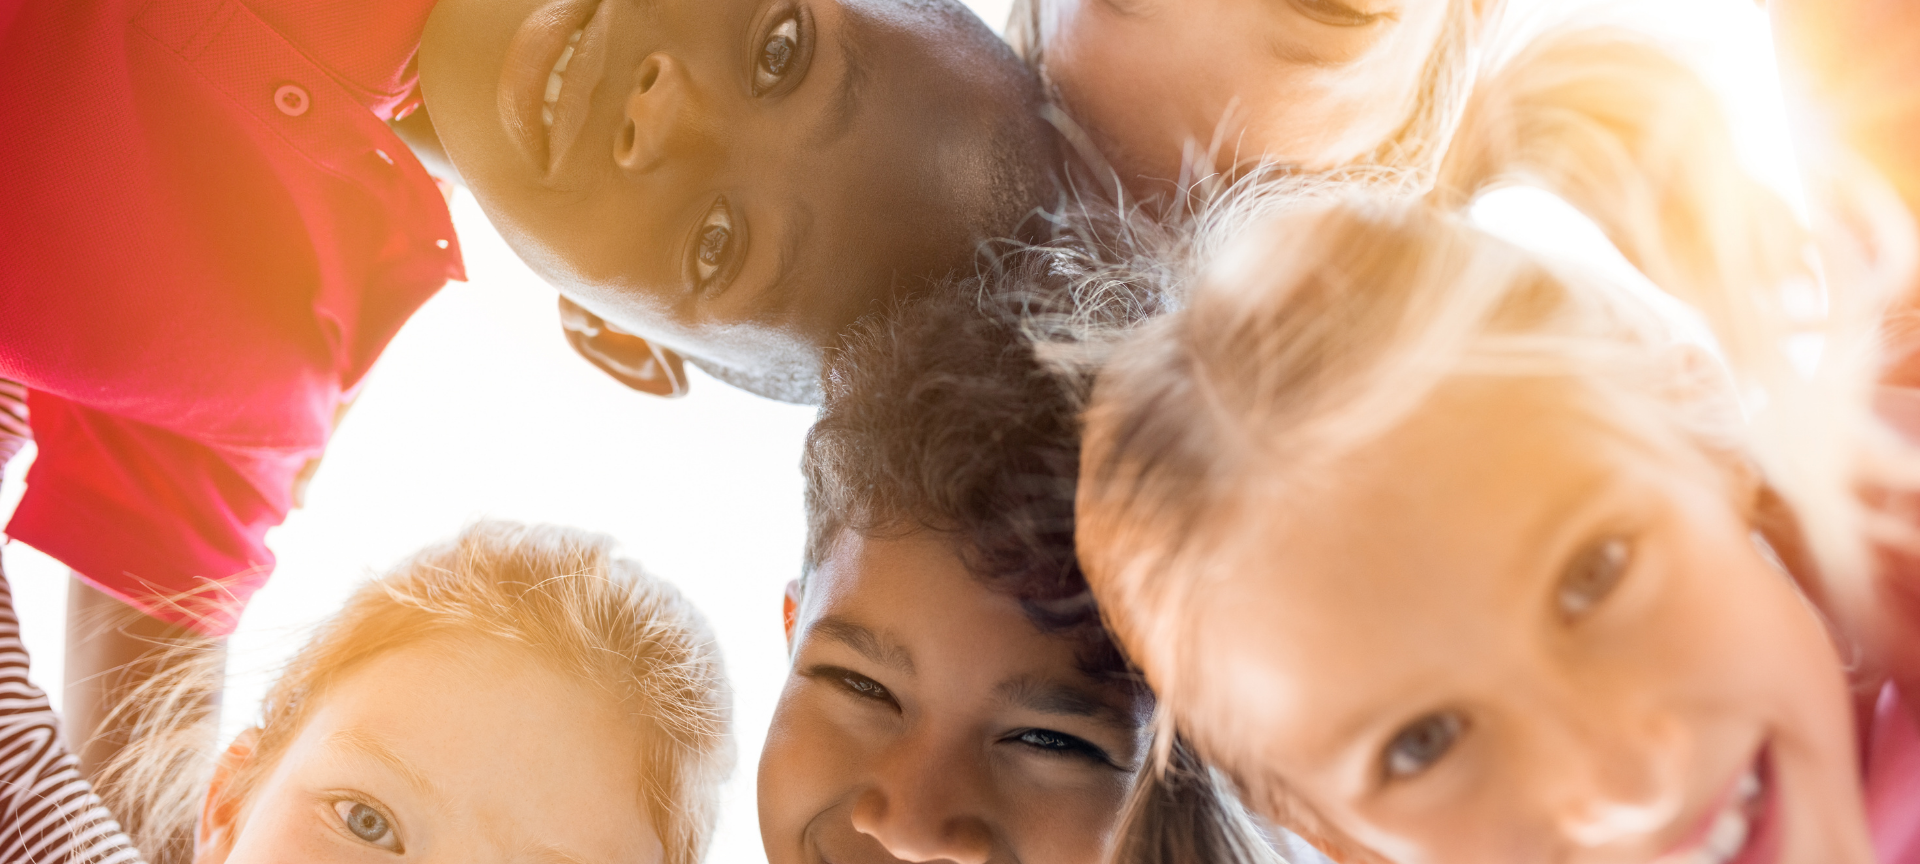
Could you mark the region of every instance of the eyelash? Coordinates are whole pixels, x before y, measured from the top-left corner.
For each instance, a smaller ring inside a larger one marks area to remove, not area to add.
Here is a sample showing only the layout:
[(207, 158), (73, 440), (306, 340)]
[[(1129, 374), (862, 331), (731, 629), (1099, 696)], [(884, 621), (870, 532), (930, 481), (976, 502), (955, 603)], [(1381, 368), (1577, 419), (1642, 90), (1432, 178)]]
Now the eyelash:
[[(729, 273), (731, 260), (737, 252), (740, 234), (728, 201), (723, 197), (717, 199), (697, 226), (690, 246), (688, 266), (692, 282), (699, 292), (707, 293)], [(710, 244), (719, 244), (710, 250)]]
[[(1084, 759), (1119, 769), (1108, 753), (1098, 746), (1079, 737), (1052, 730), (1039, 728), (1017, 730), (1002, 740), (1016, 743), (1051, 757)], [(1058, 740), (1055, 745), (1040, 744), (1027, 739), (1044, 735)]]
[(1555, 588), (1555, 601), (1558, 612), (1568, 622), (1578, 621), (1590, 615), (1617, 590), (1634, 562), (1633, 544), (1625, 537), (1608, 536), (1582, 547), (1565, 566)]
[[(390, 810), (362, 793), (339, 793), (329, 798), (325, 806), (337, 819), (335, 827), (350, 840), (397, 854), (405, 853), (405, 844), (400, 840), (397, 822)], [(384, 821), (387, 835), (394, 843), (390, 848), (358, 836), (347, 822), (348, 813), (341, 813), (341, 804), (365, 806), (372, 810)]]
[[(761, 31), (752, 48), (749, 78), (752, 93), (756, 96), (764, 96), (773, 93), (789, 82), (795, 80), (810, 60), (811, 48), (807, 24), (801, 9), (784, 10), (773, 20), (772, 26)], [(777, 70), (770, 68), (769, 48), (777, 41), (784, 42), (776, 59), (781, 68)]]
[(1391, 13), (1362, 13), (1337, 0), (1294, 0), (1296, 7), (1305, 15), (1320, 23), (1331, 26), (1355, 28), (1366, 27), (1395, 16)]
[(819, 666), (811, 669), (807, 673), (809, 677), (826, 680), (847, 693), (857, 698), (883, 703), (898, 708), (898, 703), (886, 687), (868, 677), (841, 667), (829, 666)]

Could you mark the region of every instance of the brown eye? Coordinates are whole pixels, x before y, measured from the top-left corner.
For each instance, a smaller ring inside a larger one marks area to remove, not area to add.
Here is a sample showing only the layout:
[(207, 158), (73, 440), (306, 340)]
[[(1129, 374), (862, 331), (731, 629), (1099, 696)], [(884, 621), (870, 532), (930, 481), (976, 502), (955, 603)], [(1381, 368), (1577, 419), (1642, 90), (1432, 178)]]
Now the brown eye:
[(754, 93), (764, 93), (778, 86), (791, 74), (799, 53), (800, 26), (798, 17), (789, 16), (767, 34), (759, 50), (754, 75)]
[(697, 231), (692, 267), (695, 284), (704, 287), (711, 283), (727, 262), (734, 245), (734, 226), (726, 200), (720, 199), (710, 210)]
[(1569, 620), (1577, 620), (1587, 615), (1615, 589), (1630, 562), (1631, 550), (1626, 540), (1612, 536), (1589, 545), (1570, 561), (1560, 581), (1556, 594), (1556, 602), (1562, 616)]
[(1459, 714), (1451, 712), (1439, 712), (1420, 718), (1402, 728), (1389, 743), (1382, 754), (1382, 772), (1388, 780), (1404, 779), (1423, 773), (1447, 754), (1458, 739), (1466, 724)]

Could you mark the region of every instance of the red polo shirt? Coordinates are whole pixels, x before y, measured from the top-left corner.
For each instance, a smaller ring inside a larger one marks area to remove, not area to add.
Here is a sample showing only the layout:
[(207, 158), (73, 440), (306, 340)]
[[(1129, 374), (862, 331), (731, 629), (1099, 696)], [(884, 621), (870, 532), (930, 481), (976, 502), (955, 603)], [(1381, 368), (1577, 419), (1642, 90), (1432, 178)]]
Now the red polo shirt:
[(335, 413), (406, 318), (463, 267), (444, 200), (435, 182), (383, 122), (418, 105), (414, 60), (430, 0), (0, 0), (0, 312), (0, 376), (25, 382), (39, 452), (8, 533), (68, 564), (89, 583), (154, 616), (224, 635), (274, 565), (263, 534), (286, 517), (296, 472), (327, 442)]

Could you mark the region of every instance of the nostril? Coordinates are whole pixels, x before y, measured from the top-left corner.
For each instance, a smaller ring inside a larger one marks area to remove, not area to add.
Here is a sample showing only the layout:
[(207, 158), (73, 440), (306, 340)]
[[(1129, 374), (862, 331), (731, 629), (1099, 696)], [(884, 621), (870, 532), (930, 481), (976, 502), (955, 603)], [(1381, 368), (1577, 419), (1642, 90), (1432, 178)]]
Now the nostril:
[(643, 70), (637, 87), (642, 94), (650, 91), (660, 77), (660, 65), (656, 63), (649, 63)]

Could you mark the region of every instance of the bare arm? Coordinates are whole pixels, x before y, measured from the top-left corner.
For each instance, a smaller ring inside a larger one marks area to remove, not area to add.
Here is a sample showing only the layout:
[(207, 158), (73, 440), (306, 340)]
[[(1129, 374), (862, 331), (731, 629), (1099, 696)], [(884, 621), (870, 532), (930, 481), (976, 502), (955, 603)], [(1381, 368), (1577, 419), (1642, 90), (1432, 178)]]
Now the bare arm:
[[(131, 717), (114, 711), (139, 685), (176, 666), (190, 656), (208, 651), (225, 653), (225, 640), (209, 638), (138, 612), (76, 578), (70, 583), (67, 622), (63, 723), (66, 739), (72, 743), (83, 773), (92, 778), (126, 745)], [(218, 690), (209, 695), (208, 709), (218, 707)]]

